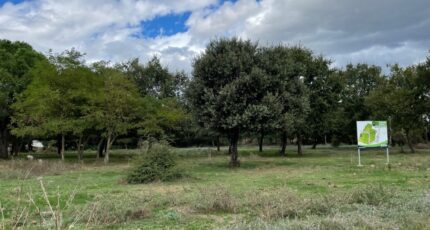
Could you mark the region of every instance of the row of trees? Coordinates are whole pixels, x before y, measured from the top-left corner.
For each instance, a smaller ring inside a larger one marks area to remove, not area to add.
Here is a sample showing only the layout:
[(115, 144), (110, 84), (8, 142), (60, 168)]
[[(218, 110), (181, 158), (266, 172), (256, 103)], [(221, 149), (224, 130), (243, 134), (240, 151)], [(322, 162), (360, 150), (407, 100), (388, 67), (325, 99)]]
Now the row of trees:
[(289, 47), (282, 45), (267, 47), (259, 47), (254, 43), (237, 39), (220, 39), (210, 43), (203, 54), (195, 60), (193, 78), (188, 89), (188, 95), (201, 124), (222, 134), (228, 136), (230, 144), (231, 166), (239, 166), (237, 146), (241, 133), (253, 133), (259, 137), (260, 151), (262, 147), (263, 138), (266, 133), (279, 133), (281, 138), (281, 154), (285, 156), (285, 147), (288, 137), (296, 139), (298, 154), (302, 155), (302, 143), (304, 138), (315, 146), (328, 136), (335, 142), (355, 143), (355, 121), (369, 119), (388, 120), (391, 124), (391, 135), (398, 137), (396, 141), (401, 145), (406, 141), (413, 152), (412, 133), (417, 132), (423, 137), (427, 138), (430, 113), (430, 59), (423, 63), (405, 68), (393, 65), (389, 76), (382, 75), (380, 67), (364, 64), (348, 65), (344, 71), (330, 68), (331, 61), (321, 56), (315, 55), (308, 49), (298, 46)]
[(186, 83), (185, 75), (180, 73), (174, 74), (170, 73), (161, 66), (158, 59), (154, 58), (145, 65), (140, 64), (137, 58), (129, 62), (116, 65), (112, 65), (106, 62), (98, 62), (90, 65), (86, 65), (82, 54), (73, 49), (60, 54), (49, 53), (46, 57), (36, 52), (28, 45), (20, 42), (0, 41), (0, 52), (4, 55), (3, 59), (18, 63), (3, 63), (1, 83), (3, 101), (2, 107), (5, 111), (2, 115), (2, 148), (0, 152), (3, 159), (8, 156), (7, 147), (12, 144), (12, 154), (18, 153), (24, 140), (33, 138), (56, 139), (60, 156), (64, 160), (66, 138), (75, 141), (79, 159), (83, 158), (83, 151), (90, 137), (97, 136), (105, 150), (104, 157), (105, 162), (109, 162), (109, 153), (112, 145), (120, 135), (128, 135), (131, 131), (144, 138), (162, 138), (164, 131), (174, 128), (186, 115), (179, 100), (181, 87)]
[[(413, 143), (428, 137), (430, 102), (430, 61), (405, 68), (393, 65), (390, 74), (384, 76), (380, 67), (364, 64), (348, 65), (343, 69), (331, 68), (331, 61), (301, 46), (283, 46), (260, 47), (255, 43), (234, 38), (215, 40), (209, 43), (205, 51), (194, 60), (192, 77), (188, 78), (183, 72), (172, 73), (162, 66), (156, 57), (143, 65), (136, 59), (123, 63), (115, 64), (102, 61), (88, 65), (84, 60), (84, 55), (73, 49), (60, 54), (43, 55), (35, 51), (26, 43), (0, 40), (0, 134), (0, 156), (5, 158), (10, 154), (17, 154), (22, 148), (23, 143), (33, 138), (52, 139), (56, 140), (58, 151), (63, 159), (66, 146), (76, 147), (80, 160), (83, 156), (83, 151), (90, 141), (98, 143), (100, 153), (108, 162), (110, 148), (114, 144), (129, 138), (135, 147), (138, 140), (166, 139), (174, 145), (193, 145), (213, 141), (218, 144), (225, 138), (229, 141), (230, 166), (239, 166), (237, 146), (240, 139), (246, 137), (257, 138), (261, 152), (264, 140), (268, 136), (279, 139), (280, 154), (284, 156), (288, 140), (294, 140), (298, 147), (298, 154), (302, 154), (302, 144), (312, 144), (314, 148), (320, 143), (355, 143), (355, 121), (368, 119), (389, 120), (392, 143), (408, 144), (413, 152)], [(7, 153), (10, 145), (12, 153)]]

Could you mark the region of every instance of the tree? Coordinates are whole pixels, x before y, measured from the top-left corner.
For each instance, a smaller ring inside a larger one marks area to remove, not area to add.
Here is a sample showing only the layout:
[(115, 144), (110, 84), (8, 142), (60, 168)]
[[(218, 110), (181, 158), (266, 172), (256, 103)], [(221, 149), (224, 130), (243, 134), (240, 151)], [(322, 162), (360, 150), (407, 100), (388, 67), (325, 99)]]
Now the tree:
[(351, 143), (355, 143), (356, 139), (356, 121), (369, 119), (371, 112), (368, 107), (365, 106), (365, 98), (384, 81), (384, 77), (381, 73), (381, 68), (377, 66), (364, 64), (358, 64), (356, 65), (348, 64), (345, 70), (340, 70), (334, 75), (339, 75), (341, 79), (342, 89), (338, 107), (339, 111), (336, 123), (344, 125), (338, 127), (334, 134), (337, 138), (341, 138), (343, 142)]
[(306, 121), (309, 111), (309, 93), (307, 88), (303, 81), (308, 74), (311, 63), (313, 58), (310, 50), (300, 47), (289, 47), (281, 45), (261, 49), (260, 61), (260, 65), (271, 78), (270, 89), (274, 95), (278, 95), (281, 114), (278, 118), (280, 123), (279, 129), (281, 132), (281, 149), (280, 154), (285, 155), (288, 133), (297, 137), (298, 154), (302, 155), (302, 136), (306, 129)]
[(393, 65), (391, 68), (391, 74), (389, 79), (384, 81), (379, 87), (372, 91), (366, 99), (366, 105), (370, 108), (373, 113), (373, 117), (383, 120), (390, 118), (391, 126), (396, 134), (403, 135), (412, 153), (415, 152), (411, 138), (411, 134), (415, 130), (421, 129), (424, 125), (424, 117), (428, 110), (429, 92), (427, 87), (418, 74), (416, 66), (411, 66), (406, 68), (402, 68), (397, 65)]
[(71, 134), (78, 136), (78, 155), (81, 160), (82, 156), (82, 150), (81, 148), (84, 132), (92, 127), (91, 121), (88, 119), (92, 102), (97, 96), (98, 89), (101, 88), (102, 82), (89, 68), (82, 66), (68, 66), (65, 68), (59, 68), (58, 65), (43, 62), (37, 65), (32, 72), (34, 79), (18, 100), (13, 106), (16, 112), (13, 120), (16, 127), (13, 131), (17, 136), (39, 136), (43, 137), (60, 135), (61, 145), (60, 153), (62, 160), (64, 160), (65, 144), (65, 139), (66, 135)]
[(311, 140), (313, 144), (312, 148), (316, 149), (316, 145), (324, 140), (325, 143), (327, 135), (330, 135), (331, 129), (333, 125), (333, 112), (334, 108), (338, 107), (338, 103), (340, 99), (339, 95), (342, 89), (342, 85), (331, 69), (328, 67), (332, 62), (321, 56), (314, 57), (309, 66), (308, 73), (304, 75), (304, 82), (309, 90), (309, 106), (310, 111), (306, 121), (307, 125), (306, 134)]
[(99, 66), (96, 70), (97, 75), (101, 77), (104, 81), (99, 95), (94, 99), (95, 101), (93, 106), (91, 109), (91, 118), (96, 125), (97, 129), (102, 130), (106, 139), (106, 152), (104, 158), (105, 163), (109, 163), (109, 156), (111, 147), (118, 136), (127, 133), (128, 130), (135, 128), (140, 119), (145, 119), (141, 117), (143, 101), (139, 94), (137, 87), (120, 71), (116, 69), (104, 66)]
[(184, 73), (179, 72), (175, 74), (174, 73), (170, 73), (168, 69), (162, 66), (158, 57), (154, 56), (146, 65), (142, 65), (137, 58), (125, 63), (118, 66), (132, 81), (134, 81), (138, 88), (139, 92), (142, 97), (149, 96), (157, 98), (163, 98), (180, 96), (183, 91), (187, 81), (187, 78)]
[(13, 147), (16, 151), (19, 150), (16, 146), (19, 141), (10, 134), (10, 125), (12, 112), (11, 105), (16, 101), (17, 97), (27, 86), (31, 81), (31, 76), (29, 73), (34, 66), (36, 62), (45, 60), (45, 57), (41, 54), (33, 50), (31, 46), (22, 42), (13, 42), (6, 40), (0, 40), (0, 118), (0, 158), (8, 158), (8, 147), (10, 142), (12, 141)]
[(194, 69), (193, 76), (189, 87), (188, 96), (197, 118), (202, 125), (224, 134), (228, 136), (230, 143), (230, 166), (235, 167), (239, 166), (237, 145), (239, 140), (241, 130), (246, 129), (248, 120), (244, 119), (243, 112), (247, 110), (248, 106), (256, 103), (255, 99), (261, 96), (258, 88), (254, 87), (260, 79), (262, 72), (256, 68), (256, 59), (257, 45), (249, 41), (245, 41), (235, 38), (230, 39), (224, 39), (214, 40), (209, 43), (204, 53), (195, 59), (193, 65)]
[(260, 102), (254, 105), (250, 105), (244, 113), (245, 120), (248, 120), (248, 130), (252, 131), (258, 135), (259, 152), (263, 152), (263, 142), (265, 134), (275, 131), (281, 126), (279, 117), (282, 117), (282, 112), (279, 97), (270, 93), (270, 91), (266, 91), (269, 93), (262, 98)]

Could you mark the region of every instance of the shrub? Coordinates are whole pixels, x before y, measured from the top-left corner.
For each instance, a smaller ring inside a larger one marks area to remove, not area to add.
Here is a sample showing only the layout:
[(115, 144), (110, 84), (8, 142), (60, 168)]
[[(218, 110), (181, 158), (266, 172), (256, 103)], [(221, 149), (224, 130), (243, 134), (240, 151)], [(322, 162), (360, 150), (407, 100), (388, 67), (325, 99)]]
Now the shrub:
[(128, 183), (134, 184), (143, 183), (148, 183), (156, 181), (169, 181), (183, 177), (183, 173), (176, 168), (176, 158), (175, 154), (171, 152), (167, 146), (155, 144), (149, 150), (142, 154), (141, 158), (138, 160), (138, 164), (136, 168), (128, 175), (127, 179)]

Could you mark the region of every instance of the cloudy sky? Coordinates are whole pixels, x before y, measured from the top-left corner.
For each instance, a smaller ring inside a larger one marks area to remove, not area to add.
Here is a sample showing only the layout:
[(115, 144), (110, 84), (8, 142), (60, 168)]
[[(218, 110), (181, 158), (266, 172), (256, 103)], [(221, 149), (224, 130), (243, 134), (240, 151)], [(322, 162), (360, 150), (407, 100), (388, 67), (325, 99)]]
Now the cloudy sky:
[(58, 52), (74, 47), (87, 54), (86, 59), (92, 61), (103, 59), (114, 62), (125, 61), (136, 56), (146, 62), (152, 55), (158, 55), (164, 64), (175, 70), (191, 71), (191, 63), (194, 57), (204, 50), (205, 46), (210, 39), (235, 36), (256, 41), (263, 45), (267, 45), (283, 43), (292, 45), (299, 44), (311, 48), (318, 54), (322, 54), (332, 59), (335, 66), (341, 67), (348, 63), (366, 62), (383, 66), (395, 63), (409, 65), (422, 61), (429, 54), (430, 44), (430, 0), (243, 0), (232, 1), (220, 0), (27, 0), (0, 0), (0, 39), (20, 40), (30, 43), (35, 49), (46, 53), (49, 49)]

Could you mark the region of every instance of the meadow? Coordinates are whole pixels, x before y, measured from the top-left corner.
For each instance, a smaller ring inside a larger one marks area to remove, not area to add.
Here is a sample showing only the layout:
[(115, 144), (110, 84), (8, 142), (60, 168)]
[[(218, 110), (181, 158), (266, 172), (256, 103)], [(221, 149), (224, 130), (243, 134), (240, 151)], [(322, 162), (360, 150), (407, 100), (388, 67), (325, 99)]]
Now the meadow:
[(0, 162), (0, 228), (7, 229), (430, 229), (430, 149), (418, 149), (417, 153), (400, 153), (398, 148), (391, 149), (390, 164), (385, 164), (384, 150), (367, 151), (362, 154), (363, 167), (357, 167), (356, 147), (348, 146), (336, 148), (322, 146), (312, 149), (306, 146), (302, 157), (297, 156), (295, 146), (289, 146), (286, 157), (278, 156), (278, 146), (267, 147), (261, 154), (256, 146), (241, 146), (239, 150), (241, 167), (234, 169), (227, 168), (229, 157), (225, 148), (218, 152), (212, 148), (173, 148), (178, 156), (178, 165), (187, 176), (177, 181), (134, 185), (126, 184), (126, 174), (134, 167), (133, 159), (140, 154), (138, 150), (114, 150), (109, 165), (97, 159), (95, 152), (87, 151), (83, 162), (76, 161), (76, 152), (66, 152), (66, 160), (63, 164), (55, 154), (33, 154), (35, 160), (28, 160), (24, 154), (17, 159)]

